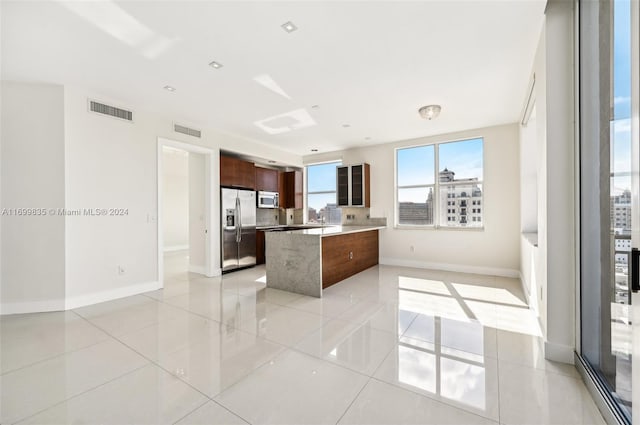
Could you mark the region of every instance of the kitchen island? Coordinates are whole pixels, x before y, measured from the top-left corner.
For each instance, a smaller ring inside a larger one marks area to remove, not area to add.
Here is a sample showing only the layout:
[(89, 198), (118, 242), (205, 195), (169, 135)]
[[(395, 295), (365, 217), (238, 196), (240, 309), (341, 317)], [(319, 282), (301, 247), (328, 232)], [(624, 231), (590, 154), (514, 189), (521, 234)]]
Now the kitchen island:
[(265, 232), (266, 250), (266, 267), (267, 287), (278, 289), (321, 298), (323, 289), (361, 271), (378, 264), (378, 231), (386, 226), (327, 226), (319, 228), (271, 232)]

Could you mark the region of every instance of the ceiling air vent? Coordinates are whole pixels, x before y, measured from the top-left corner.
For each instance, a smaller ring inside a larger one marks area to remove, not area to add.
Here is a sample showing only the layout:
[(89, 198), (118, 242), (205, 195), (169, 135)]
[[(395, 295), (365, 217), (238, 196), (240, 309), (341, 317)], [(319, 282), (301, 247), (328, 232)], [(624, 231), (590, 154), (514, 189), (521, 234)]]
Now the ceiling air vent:
[(185, 134), (194, 137), (201, 138), (201, 131), (196, 129), (194, 129), (178, 124), (174, 124), (174, 130), (175, 132)]
[(89, 107), (90, 111), (110, 116), (128, 121), (132, 121), (132, 111), (130, 111), (101, 103), (89, 99)]

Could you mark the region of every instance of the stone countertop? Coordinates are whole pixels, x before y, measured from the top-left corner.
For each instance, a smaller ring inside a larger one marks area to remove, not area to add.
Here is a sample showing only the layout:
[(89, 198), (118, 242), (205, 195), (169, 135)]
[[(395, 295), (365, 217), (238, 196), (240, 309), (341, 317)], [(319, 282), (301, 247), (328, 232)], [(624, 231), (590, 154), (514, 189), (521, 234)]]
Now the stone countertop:
[(298, 228), (302, 229), (313, 228), (321, 227), (321, 225), (311, 224), (296, 224), (288, 225), (284, 224), (286, 225), (260, 225), (256, 226), (257, 231), (258, 230), (272, 230), (282, 228)]
[(316, 228), (283, 231), (279, 233), (302, 235), (311, 235), (325, 237), (345, 234), (361, 232), (384, 229), (386, 226), (340, 226), (328, 226)]

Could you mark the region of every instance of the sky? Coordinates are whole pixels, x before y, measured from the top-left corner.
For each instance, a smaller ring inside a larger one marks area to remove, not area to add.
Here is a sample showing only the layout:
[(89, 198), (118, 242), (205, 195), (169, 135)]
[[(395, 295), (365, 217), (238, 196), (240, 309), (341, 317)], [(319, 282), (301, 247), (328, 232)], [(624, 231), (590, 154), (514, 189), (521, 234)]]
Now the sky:
[[(332, 162), (334, 163), (321, 164), (308, 166), (307, 170), (308, 176), (308, 192), (331, 191), (336, 191), (336, 166), (342, 164), (339, 162)], [(336, 203), (336, 196), (334, 192), (333, 194), (312, 194), (308, 196), (308, 207), (316, 209), (317, 212), (328, 203)]]
[[(463, 141), (444, 143), (439, 144), (439, 167), (440, 171), (447, 169), (455, 173), (454, 179), (473, 178), (483, 179), (483, 138), (478, 138)], [(434, 159), (435, 149), (433, 145), (416, 147), (397, 150), (398, 186), (405, 186), (427, 184), (433, 184), (435, 179), (434, 167), (435, 163)], [(399, 190), (399, 202), (425, 202), (428, 188), (407, 188)]]
[(612, 152), (612, 171), (619, 175), (612, 180), (611, 195), (618, 194), (631, 186), (630, 177), (624, 174), (631, 172), (631, 127), (630, 123), (631, 107), (631, 76), (630, 15), (630, 0), (616, 0), (614, 4), (613, 79), (614, 105), (614, 118), (611, 131), (613, 141)]
[(308, 174), (308, 192), (331, 191), (335, 191), (336, 187), (336, 166), (342, 164), (339, 162), (334, 162), (332, 163), (313, 165), (309, 166), (307, 170)]

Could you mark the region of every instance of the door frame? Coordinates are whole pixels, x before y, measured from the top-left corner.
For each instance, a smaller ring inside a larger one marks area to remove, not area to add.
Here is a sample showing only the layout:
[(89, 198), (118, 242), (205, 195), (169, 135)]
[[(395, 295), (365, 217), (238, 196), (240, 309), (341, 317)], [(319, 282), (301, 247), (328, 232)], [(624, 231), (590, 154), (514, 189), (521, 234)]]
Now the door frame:
[(203, 154), (205, 158), (205, 182), (204, 186), (205, 192), (205, 226), (206, 230), (205, 239), (205, 276), (210, 277), (221, 275), (219, 265), (216, 267), (216, 241), (214, 227), (216, 220), (215, 198), (213, 194), (214, 178), (217, 174), (217, 162), (219, 154), (217, 150), (188, 143), (181, 142), (158, 136), (157, 143), (157, 263), (158, 267), (157, 274), (160, 287), (164, 287), (163, 217), (163, 147), (171, 147), (194, 153)]

